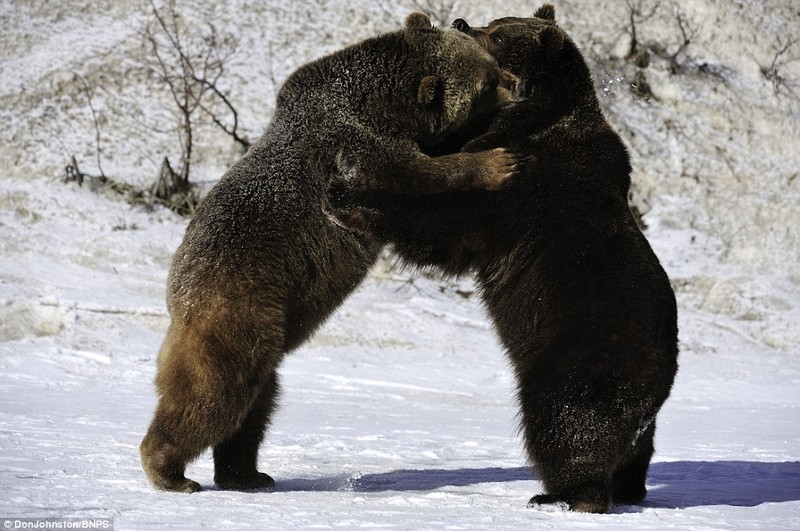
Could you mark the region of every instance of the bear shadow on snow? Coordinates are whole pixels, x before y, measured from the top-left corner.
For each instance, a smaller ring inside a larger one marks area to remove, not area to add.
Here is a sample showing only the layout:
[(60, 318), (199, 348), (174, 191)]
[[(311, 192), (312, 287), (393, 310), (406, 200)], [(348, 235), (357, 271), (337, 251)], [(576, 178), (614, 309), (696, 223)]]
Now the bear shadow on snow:
[(479, 293), (514, 369), (526, 452), (546, 490), (530, 500), (532, 506), (559, 504), (581, 512), (608, 512), (613, 505), (639, 504), (646, 496), (645, 479), (652, 454), (657, 414), (669, 395), (677, 368), (677, 308), (669, 279), (635, 221), (628, 204), (631, 168), (627, 148), (603, 116), (587, 64), (576, 45), (555, 22), (555, 8), (547, 3), (530, 18), (505, 17), (475, 29), (460, 18), (453, 23), (493, 55), (501, 67), (517, 77), (517, 101), (503, 107), (487, 131), (465, 145), (465, 152), (504, 147), (528, 159), (519, 174), (502, 191), (451, 191), (413, 196), (379, 189), (352, 167), (340, 167), (341, 179), (331, 184), (329, 212), (340, 224), (381, 243), (388, 243), (405, 262), (418, 266), (434, 266), (452, 275), (475, 272)]
[(674, 461), (653, 463), (648, 474), (648, 481), (653, 487), (645, 506), (683, 509), (693, 507), (721, 505), (753, 507), (766, 503), (776, 503), (794, 501), (800, 501), (800, 462), (795, 461), (779, 462), (733, 461)]
[[(653, 462), (646, 478), (651, 487), (649, 496), (643, 507), (673, 509), (722, 505), (752, 507), (767, 503), (800, 501), (800, 462), (696, 461)], [(365, 474), (355, 478), (346, 474), (313, 479), (282, 479), (275, 490), (283, 492), (310, 491), (399, 492), (416, 491), (425, 492), (447, 487), (457, 487), (487, 483), (502, 483), (532, 480), (529, 467), (506, 468), (498, 467), (483, 468), (399, 470), (383, 473)], [(634, 512), (642, 510), (631, 505), (613, 509), (617, 513)]]

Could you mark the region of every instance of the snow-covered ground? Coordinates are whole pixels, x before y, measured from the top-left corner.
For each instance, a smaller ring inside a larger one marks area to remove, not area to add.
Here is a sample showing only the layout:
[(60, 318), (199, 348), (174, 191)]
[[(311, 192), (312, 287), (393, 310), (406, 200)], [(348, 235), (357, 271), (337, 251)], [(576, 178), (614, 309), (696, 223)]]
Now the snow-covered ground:
[[(384, 261), (311, 342), (289, 357), (281, 372), (285, 393), (260, 455), (261, 467), (278, 481), (275, 492), (240, 493), (213, 490), (211, 457), (205, 453), (187, 472), (209, 490), (191, 495), (157, 492), (148, 485), (139, 465), (138, 446), (153, 412), (155, 356), (168, 322), (163, 299), (167, 268), (187, 222), (167, 211), (144, 212), (116, 199), (57, 182), (70, 150), (91, 166), (94, 135), (85, 101), (65, 89), (76, 68), (90, 80), (94, 68), (111, 78), (94, 104), (111, 121), (111, 102), (124, 99), (125, 65), (138, 2), (75, 2), (69, 11), (38, 0), (0, 0), (0, 113), (6, 125), (0, 136), (0, 457), (0, 517), (113, 517), (117, 529), (264, 529), (385, 527), (403, 529), (625, 528), (638, 529), (800, 529), (800, 287), (799, 186), (798, 110), (789, 97), (776, 97), (748, 61), (772, 61), (771, 42), (800, 19), (790, 2), (737, 2), (733, 12), (715, 0), (682, 2), (714, 36), (698, 39), (696, 60), (725, 66), (726, 83), (666, 74), (665, 65), (653, 64), (648, 75), (658, 100), (648, 106), (614, 85), (624, 70), (597, 79), (612, 119), (632, 146), (638, 199), (646, 210), (647, 234), (673, 280), (680, 306), (681, 365), (672, 395), (660, 415), (648, 497), (643, 507), (617, 507), (610, 516), (529, 510), (524, 504), (542, 487), (526, 465), (516, 428), (513, 379), (469, 280), (451, 281), (394, 270)], [(231, 75), (242, 81), (248, 130), (254, 137), (272, 109), (270, 76), (280, 79), (305, 60), (392, 25), (386, 3), (318, 2), (275, 4), (239, 0), (205, 6), (232, 26), (240, 17), (245, 48), (251, 52), (266, 35), (279, 51), (267, 67), (264, 47), (242, 59)], [(593, 59), (603, 50), (601, 43), (623, 40), (624, 2), (614, 2), (601, 14), (591, 14), (576, 1), (557, 3), (565, 25)], [(148, 168), (147, 143), (163, 141), (157, 135), (109, 127), (103, 130), (107, 147), (128, 137), (128, 144), (106, 149), (106, 172), (140, 178), (133, 169)], [(205, 147), (198, 178), (218, 178), (234, 149), (219, 138)], [(456, 15), (477, 21), (531, 11), (522, 1), (501, 6), (462, 4)], [(652, 39), (670, 33), (667, 7), (662, 28), (653, 21)], [(390, 8), (400, 20), (411, 4), (399, 2)], [(159, 113), (142, 93), (135, 105)]]

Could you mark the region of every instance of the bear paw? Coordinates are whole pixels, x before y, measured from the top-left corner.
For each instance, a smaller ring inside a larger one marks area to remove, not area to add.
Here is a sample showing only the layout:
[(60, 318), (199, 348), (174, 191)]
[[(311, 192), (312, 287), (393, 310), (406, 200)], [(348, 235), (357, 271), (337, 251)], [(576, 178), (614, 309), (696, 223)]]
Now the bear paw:
[(523, 158), (516, 154), (504, 148), (495, 148), (495, 149), (484, 151), (477, 154), (481, 157), (481, 163), (474, 187), (494, 191), (499, 190), (506, 186), (521, 168), (523, 162)]
[(199, 483), (190, 479), (184, 477), (182, 478), (172, 480), (162, 479), (158, 479), (153, 482), (154, 486), (160, 490), (176, 492), (191, 493), (202, 491), (202, 488)]
[(551, 495), (542, 494), (534, 496), (530, 499), (527, 505), (529, 508), (533, 508), (547, 512), (564, 512), (569, 511), (570, 508), (568, 503)]
[(547, 511), (563, 511), (567, 510), (576, 512), (595, 513), (606, 513), (610, 511), (611, 507), (611, 501), (608, 497), (601, 493), (592, 491), (590, 493), (567, 496), (552, 494), (543, 494), (532, 497), (527, 506)]

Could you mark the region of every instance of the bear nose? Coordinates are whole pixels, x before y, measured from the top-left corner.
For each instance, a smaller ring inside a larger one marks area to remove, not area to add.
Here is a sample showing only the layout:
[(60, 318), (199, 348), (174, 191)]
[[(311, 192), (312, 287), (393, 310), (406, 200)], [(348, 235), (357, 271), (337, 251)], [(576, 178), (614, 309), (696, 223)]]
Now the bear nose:
[(470, 29), (469, 24), (463, 19), (459, 18), (454, 20), (452, 24), (453, 28), (461, 32), (467, 33)]

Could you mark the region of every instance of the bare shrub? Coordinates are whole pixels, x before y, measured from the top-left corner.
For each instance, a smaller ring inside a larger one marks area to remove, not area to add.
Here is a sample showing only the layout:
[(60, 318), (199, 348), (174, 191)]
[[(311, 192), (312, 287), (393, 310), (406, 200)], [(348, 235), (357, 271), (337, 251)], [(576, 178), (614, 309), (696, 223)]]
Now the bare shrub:
[(190, 179), (198, 128), (204, 122), (213, 124), (229, 136), (245, 153), (250, 146), (250, 141), (239, 129), (239, 115), (228, 94), (221, 86), (226, 67), (236, 50), (239, 40), (231, 33), (220, 33), (214, 24), (209, 22), (202, 27), (193, 26), (177, 10), (176, 0), (167, 0), (159, 7), (154, 0), (149, 0), (149, 18), (140, 31), (147, 53), (143, 66), (153, 81), (167, 91), (171, 103), (168, 110), (175, 120), (174, 126), (165, 128), (162, 124), (151, 128), (155, 132), (173, 128), (177, 135), (180, 157), (179, 164), (174, 168), (167, 156), (163, 156), (158, 176), (152, 187), (142, 189), (108, 178), (103, 170), (100, 120), (94, 102), (94, 87), (81, 75), (75, 73), (75, 79), (86, 98), (92, 115), (95, 132), (95, 148), (99, 177), (83, 172), (73, 155), (65, 170), (65, 180), (77, 182), (81, 185), (88, 180), (94, 191), (102, 187), (128, 196), (129, 200), (140, 205), (162, 204), (183, 215), (191, 215), (200, 199)]

